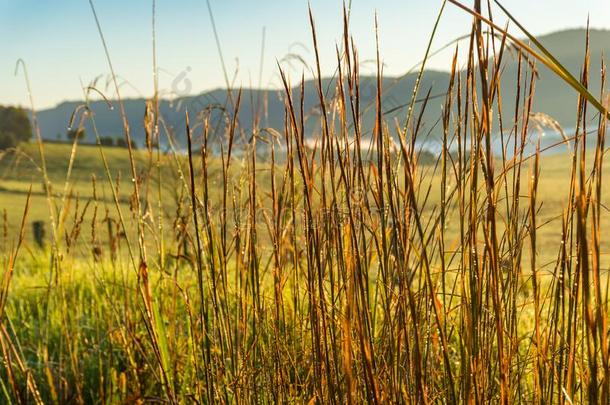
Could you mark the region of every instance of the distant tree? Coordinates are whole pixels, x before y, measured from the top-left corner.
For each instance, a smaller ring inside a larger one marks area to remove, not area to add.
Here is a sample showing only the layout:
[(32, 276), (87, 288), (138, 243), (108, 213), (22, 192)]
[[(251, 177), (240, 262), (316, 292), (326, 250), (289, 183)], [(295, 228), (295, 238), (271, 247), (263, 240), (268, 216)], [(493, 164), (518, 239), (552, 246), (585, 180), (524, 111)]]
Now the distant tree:
[(422, 165), (434, 165), (437, 161), (438, 160), (438, 156), (430, 151), (426, 150), (421, 150), (418, 156), (417, 162)]
[(3, 132), (5, 133), (0, 133), (0, 150), (4, 150), (15, 147), (17, 146), (18, 142), (16, 138), (13, 133), (9, 132)]
[(76, 129), (72, 129), (68, 130), (66, 135), (69, 140), (74, 141), (74, 139), (82, 140), (86, 137), (86, 133), (84, 129), (82, 128), (78, 128)]
[(104, 137), (100, 137), (100, 144), (104, 146), (113, 146), (114, 144), (114, 138), (110, 136), (102, 136)]
[[(116, 146), (118, 147), (127, 148), (127, 143), (125, 139), (121, 137), (116, 139)], [(137, 145), (133, 139), (131, 141), (131, 145), (132, 149), (137, 149)]]
[(4, 149), (17, 146), (18, 142), (26, 142), (31, 138), (32, 132), (31, 124), (26, 112), (26, 111), (18, 107), (6, 107), (0, 106), (0, 149)]

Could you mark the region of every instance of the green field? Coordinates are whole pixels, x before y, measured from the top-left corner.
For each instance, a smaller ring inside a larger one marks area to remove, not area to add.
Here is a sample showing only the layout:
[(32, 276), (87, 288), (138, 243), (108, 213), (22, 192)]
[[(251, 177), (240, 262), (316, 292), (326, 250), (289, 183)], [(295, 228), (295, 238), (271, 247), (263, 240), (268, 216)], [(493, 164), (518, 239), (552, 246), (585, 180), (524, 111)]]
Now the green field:
[[(400, 117), (385, 114), (382, 61), (377, 51), (377, 77), (361, 88), (360, 61), (350, 33), (347, 7), (333, 81), (322, 79), (313, 16), (311, 22), (316, 63), (310, 87), (293, 87), (280, 63), (278, 79), (282, 81), (275, 108), (284, 121), (275, 128), (261, 128), (267, 105), (252, 110), (253, 120), (240, 120), (241, 91), (221, 102), (190, 113), (178, 130), (165, 122), (158, 93), (155, 40), (153, 44), (155, 94), (147, 101), (142, 123), (128, 122), (116, 75), (111, 74), (118, 100), (103, 100), (120, 112), (126, 144), (130, 145), (130, 127), (146, 147), (139, 149), (29, 141), (0, 153), (0, 403), (37, 404), (265, 404), (269, 403), (346, 404), (610, 403), (610, 258), (607, 142), (608, 96), (588, 79), (595, 73), (605, 80), (605, 69), (590, 68), (590, 52), (583, 52), (582, 75), (576, 78), (521, 26), (531, 45), (503, 32), (476, 0), (473, 22), (465, 67), (452, 63), (439, 92), (421, 84), (436, 25), (429, 46)], [(556, 75), (578, 101), (574, 107), (574, 129), (548, 154), (537, 149), (541, 124), (557, 131), (558, 122), (534, 109), (537, 62)], [(90, 123), (94, 138), (102, 144), (95, 121), (104, 117), (86, 102), (74, 110)], [(188, 151), (164, 153), (158, 145), (174, 145), (175, 131), (184, 131)], [(519, 63), (510, 77), (501, 79), (506, 53), (514, 53)], [(433, 137), (438, 153), (423, 153), (417, 146)], [(95, 9), (90, 1), (110, 69), (112, 64)], [(493, 152), (499, 133), (508, 155)], [(442, 107), (425, 114), (431, 103)], [(370, 92), (366, 106), (360, 96)]]
[[(253, 173), (251, 155), (233, 159), (226, 188), (222, 174), (223, 161), (218, 157), (208, 157), (206, 177), (199, 156), (194, 157), (196, 196), (205, 202), (205, 178), (208, 182), (208, 197), (212, 237), (207, 236), (206, 225), (200, 223), (203, 256), (198, 259), (190, 208), (188, 156), (135, 151), (135, 162), (146, 207), (142, 244), (148, 255), (146, 280), (137, 268), (138, 242), (128, 150), (84, 145), (75, 148), (66, 144), (43, 144), (51, 190), (51, 204), (56, 220), (62, 218), (57, 247), (53, 248), (50, 217), (37, 144), (22, 144), (17, 151), (6, 152), (0, 161), (0, 208), (8, 220), (2, 246), (5, 268), (9, 268), (30, 187), (31, 193), (25, 228), (25, 239), (7, 290), (5, 337), (15, 347), (5, 346), (5, 355), (19, 356), (28, 363), (6, 375), (1, 387), (7, 400), (12, 397), (10, 384), (32, 384), (23, 398), (36, 399), (36, 395), (54, 402), (120, 402), (132, 399), (169, 395), (185, 401), (208, 391), (197, 391), (204, 380), (198, 359), (210, 361), (226, 351), (226, 365), (235, 371), (216, 376), (216, 400), (253, 396), (253, 390), (272, 390), (271, 374), (291, 380), (278, 388), (286, 398), (307, 400), (315, 361), (309, 359), (307, 337), (312, 331), (308, 313), (311, 307), (305, 226), (299, 210), (295, 229), (288, 208), (293, 203), (304, 209), (302, 195), (297, 190), (281, 215), (277, 214), (281, 185), (290, 183), (290, 166), (279, 162), (274, 167), (275, 183), (271, 184), (271, 162), (259, 161)], [(425, 234), (431, 235), (430, 274), (443, 306), (457, 310), (454, 293), (460, 279), (459, 252), (463, 251), (457, 200), (448, 205), (445, 230), (429, 225), (438, 219), (443, 181), (439, 162), (419, 166), (417, 201)], [(538, 191), (536, 267), (538, 291), (547, 311), (553, 308), (551, 294), (556, 285), (557, 259), (561, 246), (561, 226), (570, 186), (572, 155), (566, 152), (541, 157)], [(521, 257), (517, 263), (502, 255), (502, 263), (517, 272), (514, 312), (517, 336), (528, 336), (537, 321), (532, 308), (531, 253), (527, 228), (524, 224)], [(396, 286), (388, 289), (376, 258), (376, 249), (369, 245), (368, 281), (363, 285), (370, 300), (373, 332), (382, 340), (387, 319), (385, 299), (399, 306), (400, 298), (384, 298), (386, 293), (399, 294)], [(191, 306), (198, 302), (197, 260), (202, 260), (205, 282), (208, 305), (219, 305), (214, 328), (219, 328), (208, 358), (193, 338), (198, 317)], [(333, 183), (320, 177), (312, 189), (319, 232), (350, 232), (347, 222), (326, 219), (322, 189)], [(534, 157), (525, 157), (522, 163), (521, 221), (526, 224)], [(499, 188), (497, 227), (503, 244), (515, 223), (502, 216), (507, 195)], [(343, 295), (353, 281), (341, 280), (341, 267), (336, 267), (338, 280), (326, 279), (329, 305), (333, 294)], [(31, 221), (46, 221), (46, 247), (41, 250), (33, 241)], [(342, 324), (349, 294), (343, 304), (327, 308), (332, 323)], [(372, 242), (381, 236), (378, 215), (364, 220), (373, 228), (364, 240)], [(277, 368), (277, 349), (294, 362), (286, 375)], [(266, 368), (272, 372), (261, 377), (240, 375), (245, 367)], [(225, 226), (220, 215), (224, 188), (231, 203)], [(601, 241), (601, 269), (608, 265), (608, 240)], [(328, 250), (330, 264), (339, 258), (355, 260), (345, 245), (342, 257)], [(529, 356), (531, 347), (523, 340), (516, 358)], [(249, 222), (251, 208), (256, 210), (256, 240)], [(411, 289), (426, 289), (426, 280), (415, 278)], [(523, 390), (534, 390), (527, 378), (517, 376)], [(108, 178), (119, 184), (116, 205)], [(442, 235), (445, 254), (441, 255), (434, 240)], [(457, 176), (446, 181), (447, 191), (456, 188)], [(349, 192), (340, 192), (341, 207), (345, 210)], [(370, 183), (367, 198), (375, 199), (374, 181)], [(229, 243), (222, 242), (222, 230), (228, 228)], [(223, 333), (238, 333), (229, 340), (222, 343)], [(278, 249), (273, 241), (279, 234), (284, 246)], [(294, 186), (299, 190), (304, 183), (294, 175)], [(71, 155), (74, 163), (67, 183), (66, 178)], [(240, 351), (228, 352), (233, 344), (244, 345)], [(605, 192), (600, 203), (604, 207), (610, 196)], [(476, 244), (483, 247), (484, 227)], [(275, 226), (272, 217), (284, 224), (284, 230)], [(602, 224), (608, 221), (608, 211), (603, 209)], [(102, 152), (108, 162), (109, 172), (103, 167)], [(253, 339), (262, 339), (251, 354)], [(586, 161), (593, 162), (593, 152), (586, 153)], [(127, 227), (120, 227), (119, 209)], [(452, 324), (460, 318), (446, 313)], [(311, 160), (311, 165), (324, 165), (321, 160)], [(113, 231), (108, 230), (108, 218), (112, 218)], [(607, 270), (599, 272), (605, 284)], [(225, 256), (212, 249), (227, 249)], [(510, 204), (517, 200), (509, 192)], [(127, 235), (116, 238), (123, 229)], [(482, 216), (474, 221), (485, 223)], [(250, 267), (253, 260), (259, 269)], [(397, 174), (400, 183), (405, 176)]]
[[(66, 187), (66, 176), (73, 145), (52, 143), (44, 145), (48, 173), (53, 193), (52, 205), (58, 214), (63, 201), (68, 207), (67, 221), (72, 222), (78, 199), (79, 213), (87, 202), (98, 206), (97, 226), (100, 227), (107, 211), (112, 218), (119, 216), (101, 157), (100, 147), (89, 145), (78, 146), (75, 153), (72, 173)], [(25, 204), (30, 186), (32, 191), (28, 222), (45, 221), (47, 232), (50, 239), (49, 206), (45, 191), (38, 148), (35, 143), (21, 145), (17, 152), (7, 153), (0, 161), (0, 212), (7, 212), (9, 234), (14, 235), (18, 233)], [(541, 157), (538, 191), (541, 197), (539, 212), (539, 257), (542, 264), (555, 262), (561, 235), (561, 215), (567, 204), (572, 158), (563, 144), (554, 149), (554, 153)], [(185, 156), (170, 154), (161, 157), (162, 177), (161, 199), (166, 226), (171, 224), (177, 205), (179, 189), (187, 186), (176, 171), (179, 164), (184, 174), (189, 173)], [(122, 212), (126, 215), (130, 213), (129, 202), (133, 192), (131, 181), (131, 168), (126, 148), (102, 147), (115, 185), (118, 178), (119, 190), (118, 195)], [(148, 191), (152, 210), (158, 210), (158, 197), (156, 159), (150, 165), (148, 153), (136, 150), (136, 164), (138, 172), (149, 173), (151, 185)], [(434, 165), (428, 164), (422, 167), (422, 188), (430, 188), (429, 204), (424, 207), (430, 211), (440, 200), (440, 176), (434, 172)], [(222, 178), (219, 163), (212, 158), (210, 169), (211, 194), (214, 205), (220, 205)], [(260, 162), (257, 184), (263, 195), (270, 191), (270, 171), (268, 162)], [(448, 221), (447, 240), (454, 246), (460, 243), (457, 225), (459, 221)], [(248, 162), (242, 160), (235, 163), (233, 173), (235, 186), (243, 182), (247, 172), (240, 173)], [(533, 159), (526, 161), (521, 179), (526, 186), (530, 178)], [(34, 248), (30, 225), (26, 229), (27, 248)], [(85, 213), (85, 225), (90, 227), (94, 209), (90, 208)], [(602, 206), (610, 205), (610, 191), (604, 190)], [(608, 210), (604, 209), (601, 214), (604, 222), (608, 220)], [(609, 251), (609, 241), (603, 241), (603, 252)], [(587, 153), (588, 163), (593, 162), (593, 150)], [(93, 199), (93, 176), (95, 180), (97, 198)], [(604, 178), (608, 170), (610, 163), (606, 162), (604, 166)], [(522, 195), (522, 200), (527, 201), (527, 195)], [(502, 157), (495, 157), (500, 163)], [(449, 188), (456, 186), (450, 183)]]

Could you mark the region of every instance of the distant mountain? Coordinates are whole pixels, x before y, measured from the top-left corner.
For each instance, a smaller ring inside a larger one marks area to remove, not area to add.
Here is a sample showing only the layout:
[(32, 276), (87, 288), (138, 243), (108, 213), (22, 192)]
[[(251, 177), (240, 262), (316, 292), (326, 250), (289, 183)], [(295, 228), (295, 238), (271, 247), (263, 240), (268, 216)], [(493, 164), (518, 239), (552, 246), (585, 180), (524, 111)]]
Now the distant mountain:
[[(195, 96), (182, 97), (171, 101), (161, 99), (159, 108), (167, 127), (172, 129), (174, 135), (183, 146), (185, 142), (185, 115), (188, 110), (191, 123), (196, 122), (198, 113), (205, 109), (212, 109), (212, 124), (226, 116), (221, 109), (231, 104), (227, 102), (228, 93), (226, 90), (216, 90)], [(239, 121), (242, 128), (250, 128), (256, 116), (260, 117), (259, 126), (280, 129), (284, 128), (284, 92), (279, 90), (242, 89), (241, 102), (239, 112)], [(384, 90), (384, 110), (388, 112), (385, 118), (404, 117), (406, 113), (406, 104), (411, 97), (417, 74), (411, 74), (401, 78), (384, 78), (382, 86)], [(83, 102), (64, 102), (53, 108), (44, 110), (38, 112), (38, 120), (43, 137), (49, 139), (64, 138), (70, 118), (75, 110)], [(121, 116), (117, 101), (111, 101), (114, 108), (110, 109), (106, 101), (93, 101), (90, 106), (94, 114), (96, 127), (101, 136), (122, 136), (123, 132)], [(375, 114), (376, 78), (369, 76), (360, 77), (360, 94), (362, 119), (364, 132), (371, 131)], [(144, 131), (143, 121), (146, 99), (125, 99), (123, 103), (133, 137), (139, 145), (143, 145)], [(309, 80), (304, 83), (304, 110), (306, 114), (306, 128), (308, 133), (314, 133), (319, 127), (319, 104), (315, 81)], [(422, 82), (422, 89), (440, 93), (445, 92), (449, 82), (449, 76), (446, 72), (427, 71)], [(329, 99), (335, 94), (335, 79), (323, 79), (323, 87)], [(93, 140), (94, 135), (91, 121), (87, 119), (85, 127), (88, 140)], [(300, 87), (292, 88), (294, 104), (298, 108), (300, 101)], [(238, 90), (232, 90), (233, 102), (237, 99)], [(429, 111), (438, 113), (438, 108), (433, 108)]]
[[(535, 64), (540, 77), (535, 82), (535, 94), (532, 111), (545, 113), (557, 120), (565, 128), (575, 128), (576, 120), (577, 93), (561, 79), (539, 62)], [(546, 35), (539, 38), (542, 43), (575, 77), (580, 78), (585, 55), (586, 30), (582, 29), (571, 29)], [(589, 89), (591, 93), (599, 97), (601, 90), (601, 66), (602, 56), (607, 64), (610, 53), (610, 30), (590, 30), (590, 50)], [(516, 91), (515, 80), (517, 73), (517, 63), (511, 60), (505, 67), (502, 82), (502, 98), (507, 111), (514, 112), (514, 100)], [(606, 79), (606, 89), (608, 89), (608, 83)]]
[[(546, 113), (557, 120), (564, 127), (574, 127), (576, 115), (576, 93), (545, 67), (537, 63), (539, 75), (536, 85), (533, 111)], [(185, 112), (189, 111), (191, 122), (197, 122), (197, 113), (207, 108), (213, 109), (213, 120), (223, 119), (221, 108), (227, 104), (228, 91), (220, 89), (198, 95), (179, 98), (172, 101), (164, 100), (160, 101), (160, 110), (165, 122), (181, 145), (185, 144), (184, 125)], [(251, 89), (243, 89), (239, 120), (242, 128), (249, 128), (255, 116), (262, 117), (259, 126), (280, 129), (284, 127), (284, 110), (283, 91)], [(577, 77), (583, 64), (586, 31), (582, 29), (571, 29), (542, 36), (538, 39)], [(395, 117), (402, 122), (406, 115), (406, 103), (410, 100), (417, 74), (413, 73), (400, 78), (385, 77), (383, 81), (383, 110), (387, 112), (385, 117), (391, 124)], [(73, 112), (81, 102), (64, 102), (53, 108), (39, 111), (38, 117), (43, 137), (48, 139), (65, 138), (68, 123)], [(593, 29), (590, 33), (591, 49), (591, 70), (590, 90), (599, 95), (601, 56), (610, 54), (610, 31)], [(105, 101), (94, 101), (91, 105), (98, 131), (103, 136), (122, 136), (122, 124), (116, 100), (112, 102), (116, 108), (110, 109)], [(511, 116), (514, 112), (516, 88), (517, 63), (513, 52), (505, 55), (502, 82), (502, 93), (503, 111)], [(361, 118), (365, 134), (373, 128), (376, 81), (375, 77), (365, 76), (360, 78), (361, 86), (360, 96), (362, 112)], [(132, 135), (140, 146), (144, 143), (143, 119), (145, 108), (145, 99), (126, 99), (124, 105)], [(319, 106), (315, 83), (309, 80), (305, 84), (305, 108), (307, 119), (307, 133), (312, 134), (319, 130)], [(430, 91), (430, 96), (441, 95), (446, 91), (449, 81), (449, 73), (437, 71), (426, 71), (421, 84), (420, 98)], [(440, 116), (442, 99), (432, 97), (423, 116), (423, 131), (438, 135), (439, 129), (437, 124)], [(335, 90), (334, 79), (323, 79), (323, 86), (330, 99)], [(88, 139), (93, 140), (93, 131), (90, 120), (86, 125)], [(294, 103), (299, 103), (299, 87), (293, 89)], [(233, 90), (233, 100), (237, 95), (237, 91)]]

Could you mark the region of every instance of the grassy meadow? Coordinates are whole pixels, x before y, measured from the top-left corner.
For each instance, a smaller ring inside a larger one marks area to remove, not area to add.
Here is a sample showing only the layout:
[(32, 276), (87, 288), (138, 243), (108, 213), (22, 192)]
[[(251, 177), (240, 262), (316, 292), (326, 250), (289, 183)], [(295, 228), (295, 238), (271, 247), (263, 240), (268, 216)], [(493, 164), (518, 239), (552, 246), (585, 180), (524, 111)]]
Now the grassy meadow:
[[(101, 222), (108, 216), (114, 218), (116, 209), (100, 155), (100, 147), (107, 158), (111, 176), (118, 184), (118, 194), (121, 210), (129, 214), (131, 192), (129, 154), (126, 148), (85, 145), (77, 146), (71, 175), (66, 189), (66, 176), (73, 145), (57, 143), (45, 143), (44, 147), (49, 177), (53, 185), (55, 210), (61, 204), (65, 189), (70, 208), (67, 222), (73, 225), (75, 212), (81, 215), (84, 204), (96, 202), (98, 217), (94, 220), (101, 231), (105, 231)], [(7, 221), (3, 226), (10, 235), (18, 234), (30, 186), (32, 190), (28, 215), (29, 222), (42, 221), (46, 223), (46, 242), (50, 243), (50, 231), (49, 210), (41, 172), (37, 144), (21, 144), (18, 150), (6, 153), (0, 160), (0, 175), (2, 180), (0, 210)], [(550, 265), (555, 262), (557, 254), (557, 244), (561, 239), (561, 213), (568, 204), (567, 190), (570, 186), (570, 163), (572, 157), (565, 145), (558, 145), (551, 154), (541, 157), (538, 191), (544, 197), (538, 211), (540, 225), (538, 230), (540, 250), (537, 254), (541, 261)], [(165, 221), (172, 221), (180, 197), (176, 192), (176, 184), (182, 187), (178, 172), (187, 170), (187, 163), (183, 155), (163, 155), (158, 162), (162, 168), (161, 213)], [(435, 162), (428, 162), (420, 165), (424, 187), (429, 189), (428, 199), (433, 202), (422, 208), (434, 207), (434, 202), (439, 201), (441, 176), (435, 172)], [(86, 228), (83, 235), (77, 239), (77, 253), (86, 259), (91, 253), (91, 230), (94, 210), (92, 204), (84, 213), (83, 220)], [(220, 200), (223, 180), (219, 161), (212, 159), (210, 179), (212, 198), (217, 204)], [(460, 244), (459, 221), (454, 215), (447, 224), (445, 235), (450, 244), (455, 246)], [(270, 170), (268, 161), (261, 161), (259, 169), (259, 185), (262, 190), (270, 190)], [(247, 161), (236, 160), (236, 167), (232, 171), (235, 185), (241, 183), (247, 175)], [(32, 234), (32, 226), (25, 227), (25, 248), (33, 250), (32, 254), (39, 253)], [(158, 210), (159, 206), (157, 172), (153, 172), (149, 178), (155, 189), (150, 201)], [(147, 169), (149, 165), (147, 152), (139, 150), (136, 154), (137, 167), (141, 170)], [(527, 183), (531, 174), (530, 165), (526, 164), (527, 169), (521, 175), (521, 181)], [(602, 202), (610, 201), (609, 191), (604, 190)], [(593, 162), (593, 153), (590, 149), (587, 153), (588, 162)], [(602, 218), (606, 218), (608, 211), (602, 211)], [(604, 174), (608, 169), (608, 163), (604, 163)], [(455, 187), (455, 181), (449, 183), (449, 188)], [(602, 261), (608, 259), (602, 253)], [(601, 240), (602, 244), (606, 245), (608, 241)], [(279, 171), (283, 165), (278, 163)]]
[[(3, 229), (0, 252), (0, 403), (29, 403), (149, 403), (306, 403), (310, 404), (397, 403), (610, 403), (609, 242), (604, 236), (609, 218), (605, 137), (608, 113), (604, 89), (588, 89), (589, 75), (606, 73), (589, 72), (589, 53), (585, 53), (581, 77), (575, 78), (532, 37), (528, 46), (481, 16), (480, 2), (476, 2), (467, 64), (447, 66), (452, 76), (442, 102), (440, 150), (433, 161), (421, 158), (422, 119), (430, 94), (416, 87), (402, 122), (387, 122), (382, 110), (383, 87), (377, 86), (376, 106), (360, 105), (358, 53), (351, 39), (347, 15), (344, 20), (344, 36), (337, 50), (337, 76), (333, 93), (323, 90), (313, 17), (312, 22), (319, 125), (314, 134), (306, 133), (303, 98), (282, 71), (285, 127), (263, 128), (237, 120), (242, 95), (237, 88), (225, 105), (226, 119), (213, 121), (211, 110), (190, 113), (183, 128), (169, 128), (159, 113), (157, 94), (148, 101), (144, 121), (146, 145), (138, 149), (44, 142), (40, 137), (13, 150), (0, 152), (0, 208)], [(534, 62), (546, 65), (580, 96), (574, 111), (575, 130), (549, 152), (536, 149), (538, 132), (532, 126), (536, 79)], [(515, 111), (502, 111), (502, 60), (509, 42), (520, 64), (513, 84), (517, 94)], [(377, 121), (371, 134), (363, 134), (359, 118), (365, 106), (375, 109)], [(31, 222), (45, 222), (44, 246), (37, 246)], [(492, 138), (503, 136), (504, 153), (493, 153)], [(75, 115), (95, 123), (85, 104)], [(185, 152), (175, 146), (178, 134), (189, 141)], [(378, 85), (382, 82), (381, 58), (377, 58)], [(124, 134), (128, 145), (132, 135), (125, 119)]]

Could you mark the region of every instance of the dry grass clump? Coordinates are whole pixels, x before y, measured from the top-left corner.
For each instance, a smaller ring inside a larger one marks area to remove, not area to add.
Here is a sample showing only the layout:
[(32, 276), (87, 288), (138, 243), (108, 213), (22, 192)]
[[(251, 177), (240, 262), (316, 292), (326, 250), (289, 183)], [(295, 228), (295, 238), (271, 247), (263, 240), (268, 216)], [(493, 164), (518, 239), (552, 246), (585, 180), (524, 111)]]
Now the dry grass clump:
[[(608, 403), (610, 399), (610, 362), (608, 324), (608, 278), (602, 267), (602, 180), (607, 110), (588, 89), (588, 51), (577, 81), (532, 38), (537, 52), (482, 16), (480, 1), (476, 1), (465, 70), (458, 70), (456, 52), (443, 105), (441, 151), (434, 165), (419, 165), (422, 117), (431, 92), (421, 97), (418, 80), (403, 123), (388, 123), (384, 118), (381, 61), (377, 56), (376, 124), (370, 138), (362, 131), (358, 53), (349, 34), (349, 17), (345, 12), (343, 42), (337, 46), (337, 76), (333, 93), (322, 88), (315, 24), (311, 15), (320, 124), (312, 139), (305, 132), (304, 81), (294, 88), (284, 72), (285, 128), (256, 128), (248, 134), (237, 118), (242, 94), (234, 91), (226, 104), (227, 118), (215, 127), (209, 110), (186, 116), (187, 155), (161, 153), (157, 145), (161, 136), (173, 147), (176, 134), (164, 125), (154, 96), (147, 105), (145, 157), (129, 149), (132, 193), (127, 207), (100, 145), (109, 195), (103, 202), (95, 188), (85, 203), (70, 193), (70, 168), (61, 198), (47, 190), (53, 241), (46, 251), (25, 255), (22, 248), (28, 205), (17, 244), (6, 249), (0, 301), (0, 395), (9, 403), (113, 403), (152, 402), (183, 403), (459, 403)], [(534, 119), (549, 121), (531, 110), (535, 86), (535, 60), (551, 67), (581, 94), (575, 113), (577, 128), (570, 140), (570, 177), (564, 190), (566, 203), (556, 215), (562, 223), (552, 266), (540, 262), (541, 233), (548, 224), (539, 218), (546, 195), (540, 193), (542, 155), (524, 153)], [(517, 48), (516, 108), (507, 115), (502, 109), (501, 71), (508, 44)], [(586, 117), (591, 105), (600, 111), (594, 132)], [(493, 154), (493, 135), (502, 136), (502, 155)], [(261, 150), (265, 149), (270, 159), (261, 161)], [(129, 126), (125, 119), (125, 138), (130, 139)], [(76, 141), (71, 156), (79, 154)], [(593, 156), (586, 148), (595, 144)]]

